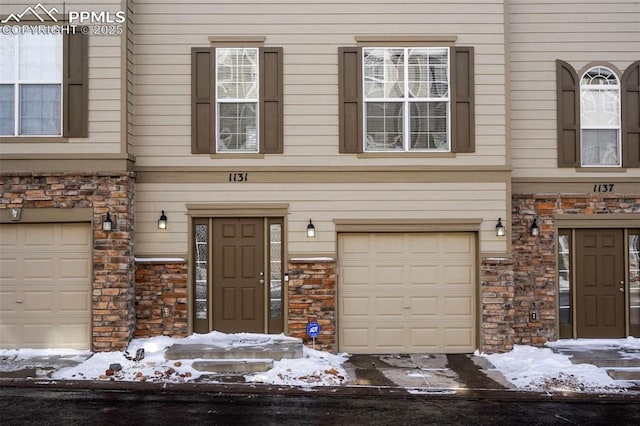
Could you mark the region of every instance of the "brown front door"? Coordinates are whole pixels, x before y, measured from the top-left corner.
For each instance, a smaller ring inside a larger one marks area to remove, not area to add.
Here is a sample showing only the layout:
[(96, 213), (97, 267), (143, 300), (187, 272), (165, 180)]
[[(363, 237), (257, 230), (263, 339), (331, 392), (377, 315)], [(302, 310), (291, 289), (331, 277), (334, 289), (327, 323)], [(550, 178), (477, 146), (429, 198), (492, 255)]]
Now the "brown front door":
[(265, 300), (264, 251), (264, 220), (260, 218), (215, 218), (213, 224), (213, 329), (222, 332), (264, 332), (265, 328), (264, 319)]
[(625, 336), (624, 281), (624, 260), (623, 231), (618, 229), (577, 229), (576, 234), (576, 302), (577, 338), (617, 338)]

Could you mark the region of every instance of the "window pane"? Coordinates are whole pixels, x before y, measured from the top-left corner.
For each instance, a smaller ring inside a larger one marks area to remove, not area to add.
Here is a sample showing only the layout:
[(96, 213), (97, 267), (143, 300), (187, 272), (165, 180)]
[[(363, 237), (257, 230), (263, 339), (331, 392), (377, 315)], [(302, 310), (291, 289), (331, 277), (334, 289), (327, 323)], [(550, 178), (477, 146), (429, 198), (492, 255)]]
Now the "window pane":
[(371, 151), (392, 151), (404, 149), (403, 134), (403, 104), (400, 102), (368, 102), (366, 105), (366, 115), (367, 143), (366, 150)]
[(582, 129), (582, 136), (581, 146), (582, 154), (582, 165), (620, 165), (619, 150), (619, 130), (615, 129)]
[(20, 135), (61, 135), (61, 85), (20, 85)]
[(448, 97), (448, 49), (413, 49), (409, 51), (409, 74), (408, 78), (409, 92), (410, 97), (428, 98), (433, 97)]
[(422, 150), (448, 150), (447, 123), (447, 103), (443, 102), (410, 102), (410, 121), (411, 143), (411, 149)]
[(404, 96), (404, 49), (364, 49), (364, 82), (365, 98), (398, 98)]
[(7, 84), (5, 85), (0, 85), (0, 135), (14, 135), (14, 130), (15, 109), (14, 100), (14, 85)]
[(204, 224), (195, 224), (195, 242), (196, 246), (195, 255), (195, 319), (207, 319), (208, 291), (208, 226)]
[(219, 103), (219, 127), (218, 150), (223, 151), (243, 151), (258, 152), (257, 139), (257, 118), (256, 113), (257, 107), (257, 103)]
[(581, 126), (586, 127), (620, 126), (620, 94), (618, 90), (605, 90), (604, 86), (602, 90), (593, 90), (589, 89), (581, 91)]
[(15, 40), (17, 36), (0, 34), (0, 82), (15, 82)]
[(23, 82), (46, 82), (50, 83), (62, 81), (62, 35), (35, 35), (27, 33), (19, 36), (19, 79)]
[(270, 254), (269, 258), (270, 264), (270, 317), (276, 319), (282, 317), (282, 230), (282, 224), (272, 224), (269, 226), (270, 238)]
[(258, 96), (258, 74), (257, 61), (258, 49), (216, 49), (217, 83), (218, 99), (228, 99), (257, 100)]
[(630, 335), (638, 337), (640, 336), (640, 235), (629, 235), (629, 273), (630, 295), (629, 299), (630, 307)]
[(558, 272), (559, 302), (559, 306), (561, 333), (568, 333), (568, 335), (560, 335), (561, 339), (571, 337), (571, 307), (572, 309), (571, 297), (570, 258), (570, 235), (563, 234), (558, 236)]

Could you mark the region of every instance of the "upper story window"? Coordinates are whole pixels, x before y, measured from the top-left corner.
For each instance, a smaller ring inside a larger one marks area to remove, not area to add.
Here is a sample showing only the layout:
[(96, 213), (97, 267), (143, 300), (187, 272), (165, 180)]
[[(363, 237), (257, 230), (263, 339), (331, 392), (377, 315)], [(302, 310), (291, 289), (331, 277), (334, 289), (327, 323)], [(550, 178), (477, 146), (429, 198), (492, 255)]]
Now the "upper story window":
[(632, 62), (624, 71), (620, 78), (609, 66), (591, 66), (580, 77), (570, 64), (561, 60), (556, 60), (558, 155), (558, 167), (619, 167), (636, 168), (640, 167), (640, 61)]
[(580, 86), (581, 155), (582, 166), (621, 166), (621, 125), (620, 102), (620, 83), (614, 72), (604, 67), (593, 67), (582, 76)]
[(257, 132), (258, 120), (258, 99), (259, 95), (258, 78), (258, 48), (216, 48), (216, 106), (217, 110), (216, 139), (218, 152), (258, 152), (259, 141)]
[(341, 153), (369, 153), (373, 154), (396, 153), (437, 153), (442, 152), (465, 153), (475, 152), (475, 130), (474, 51), (473, 47), (400, 46), (396, 47), (362, 47), (355, 46), (339, 48), (339, 147)]
[(222, 47), (192, 48), (192, 154), (220, 154), (283, 153), (283, 93), (282, 48), (276, 47), (235, 47)]
[(450, 101), (449, 103), (449, 48), (363, 48), (363, 83), (365, 140), (363, 150), (372, 152), (399, 151), (450, 151), (449, 134)]
[(0, 35), (0, 135), (19, 136), (62, 136), (63, 39), (61, 35), (37, 35), (26, 33), (18, 35)]

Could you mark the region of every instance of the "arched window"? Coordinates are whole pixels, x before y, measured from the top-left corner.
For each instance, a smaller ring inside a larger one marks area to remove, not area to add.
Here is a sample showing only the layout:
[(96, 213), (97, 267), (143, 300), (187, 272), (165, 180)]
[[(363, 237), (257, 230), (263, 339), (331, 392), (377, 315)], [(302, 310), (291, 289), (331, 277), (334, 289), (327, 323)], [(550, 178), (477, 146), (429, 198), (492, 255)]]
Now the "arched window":
[(581, 140), (581, 160), (582, 166), (621, 166), (621, 129), (620, 82), (617, 76), (611, 69), (601, 66), (589, 68), (582, 76), (580, 82), (580, 118)]

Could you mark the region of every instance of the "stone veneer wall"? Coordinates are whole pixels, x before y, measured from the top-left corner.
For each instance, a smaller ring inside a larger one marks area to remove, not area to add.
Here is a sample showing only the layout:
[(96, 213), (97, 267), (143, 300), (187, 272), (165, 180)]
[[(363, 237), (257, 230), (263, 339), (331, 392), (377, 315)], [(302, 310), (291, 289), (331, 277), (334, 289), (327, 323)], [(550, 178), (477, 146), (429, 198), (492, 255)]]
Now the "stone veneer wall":
[[(640, 213), (640, 199), (639, 195), (627, 196), (619, 194), (536, 194), (527, 193), (512, 195), (512, 239), (515, 264), (515, 310), (514, 327), (516, 344), (542, 345), (548, 341), (559, 338), (557, 328), (557, 284), (555, 250), (556, 239), (554, 215), (591, 214), (595, 216), (618, 213)], [(535, 216), (541, 231), (539, 237), (530, 237), (530, 226)], [(530, 314), (535, 304), (538, 320), (532, 322)]]
[[(131, 173), (8, 173), (0, 175), (1, 193), (0, 208), (20, 208), (24, 209), (57, 208), (62, 209), (93, 208), (93, 242), (92, 325), (92, 351), (111, 351), (124, 349), (133, 335), (135, 328), (135, 299), (133, 249), (134, 235), (134, 197), (135, 175)], [(110, 232), (102, 231), (101, 224), (108, 211), (114, 219), (114, 230)]]
[(505, 352), (513, 349), (514, 328), (513, 330), (515, 308), (514, 303), (514, 283), (513, 260), (509, 258), (483, 258), (481, 264), (480, 280), (481, 284), (480, 293), (481, 302), (480, 333), (480, 350), (488, 353)]
[(186, 261), (175, 261), (171, 262), (137, 259), (135, 276), (136, 286), (136, 305), (137, 319), (135, 337), (147, 337), (164, 335), (174, 337), (186, 337), (188, 333), (188, 312), (187, 267)]
[(288, 266), (289, 281), (288, 286), (288, 334), (293, 337), (303, 338), (305, 343), (310, 346), (313, 340), (307, 336), (306, 331), (307, 324), (311, 321), (317, 321), (321, 327), (320, 335), (316, 339), (316, 349), (331, 351), (337, 351), (336, 319), (336, 264), (334, 259), (291, 259)]

